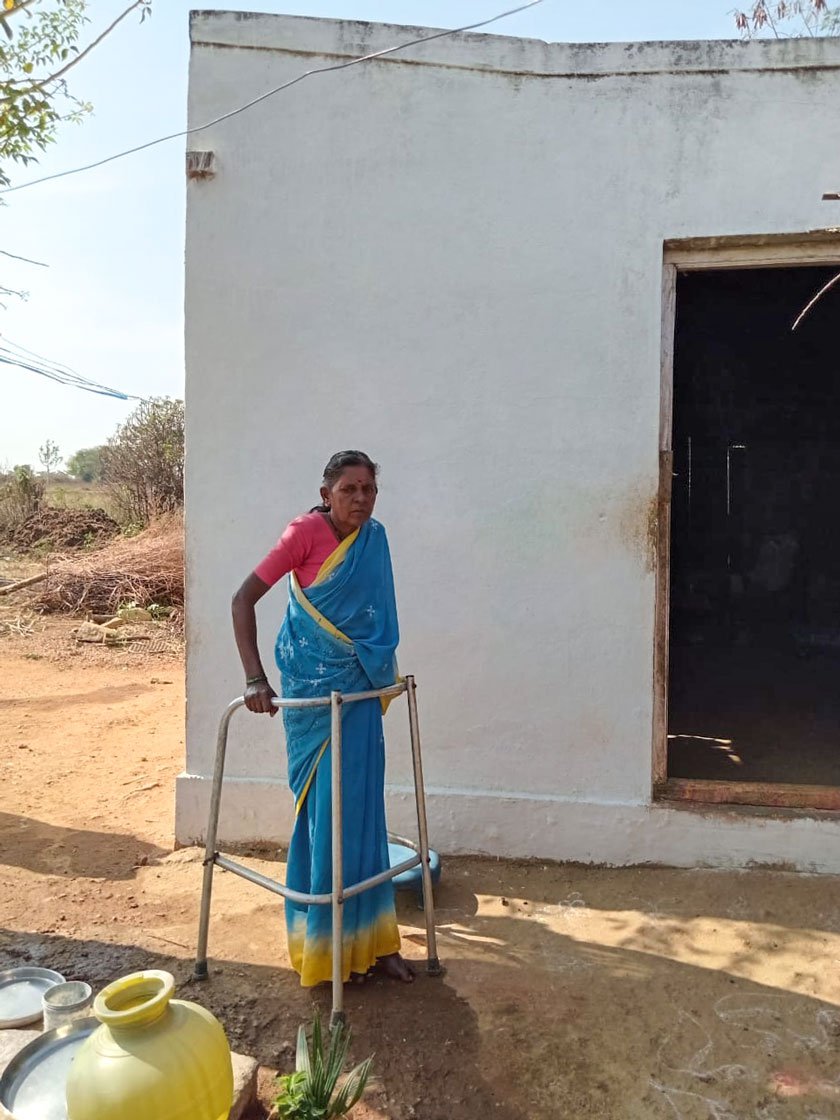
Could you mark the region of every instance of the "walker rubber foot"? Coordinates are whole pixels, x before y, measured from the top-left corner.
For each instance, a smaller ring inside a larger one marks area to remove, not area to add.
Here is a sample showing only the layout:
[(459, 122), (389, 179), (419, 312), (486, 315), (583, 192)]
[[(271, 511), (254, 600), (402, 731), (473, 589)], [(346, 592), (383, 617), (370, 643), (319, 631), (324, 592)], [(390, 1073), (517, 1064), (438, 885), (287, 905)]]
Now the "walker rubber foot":
[(209, 973), (207, 961), (196, 962), (193, 973), (193, 979), (197, 981), (202, 981), (208, 979)]
[(429, 976), (438, 977), (445, 975), (447, 969), (442, 965), (437, 957), (428, 959), (426, 970)]
[(335, 1029), (339, 1024), (346, 1025), (346, 1016), (344, 1012), (333, 1010), (331, 1013), (329, 1026), (331, 1031)]

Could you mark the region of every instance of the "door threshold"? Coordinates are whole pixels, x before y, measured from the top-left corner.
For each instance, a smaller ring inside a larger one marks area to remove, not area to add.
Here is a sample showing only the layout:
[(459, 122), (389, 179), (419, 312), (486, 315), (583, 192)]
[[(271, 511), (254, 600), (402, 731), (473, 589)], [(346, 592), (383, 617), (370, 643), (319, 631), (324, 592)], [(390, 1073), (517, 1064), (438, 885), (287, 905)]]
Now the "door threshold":
[(724, 804), (832, 811), (840, 811), (840, 787), (766, 782), (746, 782), (681, 778), (669, 778), (656, 785), (653, 798), (658, 801), (667, 800), (685, 802), (699, 802), (709, 804)]

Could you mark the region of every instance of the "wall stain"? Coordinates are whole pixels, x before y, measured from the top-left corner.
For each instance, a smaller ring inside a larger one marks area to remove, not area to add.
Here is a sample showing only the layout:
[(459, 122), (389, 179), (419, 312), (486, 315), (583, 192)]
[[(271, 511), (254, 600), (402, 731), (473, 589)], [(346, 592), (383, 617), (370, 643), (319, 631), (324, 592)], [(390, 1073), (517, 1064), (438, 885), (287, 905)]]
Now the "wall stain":
[(642, 558), (646, 572), (653, 573), (656, 569), (658, 546), (658, 495), (643, 491), (637, 491), (632, 493), (620, 503), (618, 510), (618, 536), (623, 544)]
[[(701, 77), (728, 77), (734, 74), (786, 74), (798, 77), (817, 77), (840, 70), (840, 64), (832, 62), (751, 67), (731, 66), (713, 66), (684, 69), (676, 65), (630, 70), (576, 71), (543, 71), (501, 67), (476, 63), (452, 63), (439, 60), (413, 59), (398, 55), (376, 59), (377, 64), (469, 72), (479, 76), (498, 77), (523, 81), (527, 79), (591, 83), (610, 81), (641, 80), (662, 77), (686, 78)], [(233, 50), (278, 53), (303, 59), (316, 58), (336, 63), (349, 62), (348, 54), (324, 49), (308, 50), (273, 44), (253, 44), (219, 41), (197, 37), (200, 31), (200, 21), (196, 20), (196, 35), (192, 39), (193, 46), (219, 50)], [(249, 18), (259, 18), (249, 13), (238, 13)]]

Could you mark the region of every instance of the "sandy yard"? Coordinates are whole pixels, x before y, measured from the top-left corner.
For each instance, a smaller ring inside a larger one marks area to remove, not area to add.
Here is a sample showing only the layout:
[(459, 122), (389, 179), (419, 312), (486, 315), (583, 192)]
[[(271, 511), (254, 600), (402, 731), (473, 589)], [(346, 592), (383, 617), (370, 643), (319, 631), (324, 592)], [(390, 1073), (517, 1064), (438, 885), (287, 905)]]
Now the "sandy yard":
[[(346, 992), (356, 1060), (375, 1050), (376, 1079), (356, 1113), (360, 1120), (465, 1120), (594, 1117), (610, 1120), (780, 1120), (840, 1118), (840, 898), (836, 879), (763, 871), (732, 873), (645, 868), (622, 870), (446, 858), (439, 894), (440, 953), (449, 970), (443, 980), (420, 975), (412, 988), (378, 980)], [(318, 1008), (329, 1012), (328, 990), (302, 991), (285, 955), (280, 901), (230, 875), (217, 874), (210, 937), (211, 980), (191, 983), (201, 875), (201, 853), (173, 849), (173, 781), (183, 762), (183, 670), (177, 649), (76, 647), (66, 619), (8, 628), (0, 640), (2, 759), (0, 797), (0, 965), (40, 963), (98, 985), (140, 967), (163, 967), (176, 974), (181, 996), (206, 1004), (222, 1019), (234, 1048), (260, 1059), (262, 1106), (270, 1103), (273, 1072), (292, 1068), (295, 1028)], [(398, 902), (407, 956), (423, 957), (422, 916), (408, 896)], [(282, 876), (280, 860), (253, 859), (255, 867)]]

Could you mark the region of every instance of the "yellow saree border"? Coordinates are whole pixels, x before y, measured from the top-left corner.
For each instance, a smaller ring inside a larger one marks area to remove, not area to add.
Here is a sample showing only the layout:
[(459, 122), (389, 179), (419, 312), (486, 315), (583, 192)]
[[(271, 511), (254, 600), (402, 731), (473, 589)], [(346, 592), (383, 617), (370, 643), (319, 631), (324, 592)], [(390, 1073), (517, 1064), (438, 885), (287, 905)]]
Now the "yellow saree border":
[[(293, 570), (290, 581), (291, 590), (300, 606), (313, 618), (316, 623), (337, 639), (352, 644), (350, 639), (336, 627), (311, 603), (300, 585), (296, 575)], [(346, 557), (347, 552), (358, 536), (357, 530), (342, 541), (324, 561), (311, 586), (324, 582)], [(330, 742), (329, 736), (321, 745), (302, 790), (295, 804), (295, 816), (300, 814), (312, 784), (316, 772)]]
[(351, 639), (335, 626), (312, 604), (299, 584), (296, 574), (293, 570), (290, 577), (290, 585), (291, 591), (299, 605), (306, 611), (320, 627), (335, 638), (348, 644), (352, 644)]
[[(337, 639), (351, 645), (353, 641), (340, 630), (313, 605), (300, 585), (295, 572), (290, 573), (290, 589), (298, 603), (320, 627)], [(358, 536), (360, 530), (356, 530), (341, 542), (325, 560), (311, 586), (315, 586), (324, 582), (343, 562), (349, 549)], [(321, 746), (302, 790), (295, 804), (295, 815), (299, 815), (305, 802), (318, 767), (330, 742), (329, 736)], [(383, 714), (387, 713), (392, 697), (380, 699)], [(397, 674), (396, 682), (402, 683), (404, 679)]]
[(325, 581), (328, 577), (343, 561), (348, 551), (359, 535), (359, 530), (357, 529), (342, 541), (338, 545), (322, 564), (311, 586), (315, 586)]
[(295, 804), (295, 815), (298, 816), (302, 809), (311, 786), (317, 769), (330, 742), (330, 736), (323, 743), (320, 748), (312, 766), (303, 788)]
[[(299, 605), (307, 612), (320, 627), (337, 639), (351, 645), (351, 640), (317, 609), (308, 598), (299, 583), (296, 573), (292, 571), (290, 575), (290, 583), (291, 591)], [(315, 579), (310, 586), (315, 586), (324, 582), (340, 565), (344, 560), (349, 549), (358, 537), (359, 530), (356, 530), (341, 542), (326, 559), (321, 566)]]

